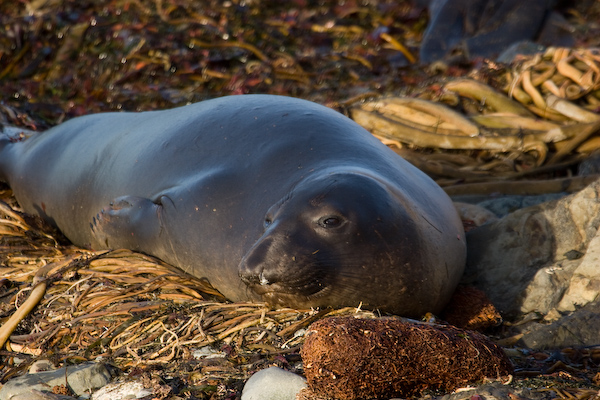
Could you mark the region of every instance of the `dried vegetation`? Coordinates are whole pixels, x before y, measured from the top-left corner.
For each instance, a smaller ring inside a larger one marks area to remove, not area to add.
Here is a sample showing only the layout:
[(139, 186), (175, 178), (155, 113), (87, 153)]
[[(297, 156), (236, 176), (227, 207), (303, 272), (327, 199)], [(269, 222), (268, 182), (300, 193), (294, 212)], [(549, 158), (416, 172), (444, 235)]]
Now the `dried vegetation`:
[[(599, 46), (598, 3), (585, 13), (573, 8), (570, 14), (581, 50), (558, 50), (508, 67), (481, 60), (444, 69), (442, 74), (414, 66), (420, 38), (427, 19), (423, 10), (407, 2), (386, 0), (365, 2), (255, 1), (112, 0), (66, 1), (0, 1), (0, 122), (40, 131), (77, 115), (113, 110), (144, 110), (165, 108), (226, 94), (273, 93), (307, 98), (347, 112), (356, 120), (360, 111), (372, 122), (361, 122), (451, 192), (462, 193), (529, 190), (541, 192), (578, 188), (589, 179), (576, 176), (576, 166), (598, 148), (598, 55), (591, 49)], [(248, 374), (269, 364), (299, 371), (299, 349), (306, 327), (327, 315), (375, 316), (369, 312), (353, 310), (272, 310), (260, 304), (232, 304), (223, 301), (210, 285), (147, 256), (126, 251), (95, 253), (74, 247), (30, 217), (20, 214), (8, 188), (3, 188), (0, 207), (0, 340), (7, 343), (0, 351), (0, 382), (22, 373), (35, 359), (48, 358), (57, 364), (102, 358), (117, 365), (133, 376), (149, 377), (161, 387), (162, 398), (236, 398)], [(511, 351), (511, 358), (518, 365), (515, 383), (552, 391), (560, 398), (591, 398), (598, 394), (600, 349), (564, 349), (559, 353)], [(398, 137), (408, 129), (410, 136)]]

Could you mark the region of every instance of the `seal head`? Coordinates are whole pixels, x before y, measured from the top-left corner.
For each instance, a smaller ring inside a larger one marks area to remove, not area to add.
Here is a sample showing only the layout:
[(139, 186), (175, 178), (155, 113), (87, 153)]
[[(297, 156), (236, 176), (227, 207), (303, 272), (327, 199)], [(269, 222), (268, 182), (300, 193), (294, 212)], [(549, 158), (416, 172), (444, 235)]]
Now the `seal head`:
[[(429, 273), (420, 252), (422, 232), (414, 221), (416, 216), (412, 207), (381, 178), (355, 172), (342, 172), (321, 175), (318, 179), (311, 179), (301, 183), (291, 193), (270, 209), (265, 217), (265, 230), (263, 235), (245, 255), (240, 264), (240, 278), (254, 291), (270, 304), (299, 307), (356, 306), (362, 304), (369, 308), (392, 309), (401, 315), (412, 315), (416, 312), (415, 303), (424, 309), (438, 308), (436, 296), (413, 289), (422, 286), (420, 277)], [(415, 302), (402, 302), (407, 295)]]

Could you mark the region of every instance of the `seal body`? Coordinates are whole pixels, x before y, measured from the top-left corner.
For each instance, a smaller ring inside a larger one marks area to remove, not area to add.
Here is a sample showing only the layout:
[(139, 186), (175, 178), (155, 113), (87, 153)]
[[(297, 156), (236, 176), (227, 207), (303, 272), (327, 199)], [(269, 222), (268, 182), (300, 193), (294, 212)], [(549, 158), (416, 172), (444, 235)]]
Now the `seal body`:
[(271, 304), (294, 307), (363, 306), (408, 316), (440, 311), (453, 292), (464, 269), (466, 247), (462, 225), (451, 202), (441, 188), (350, 119), (330, 109), (308, 101), (272, 95), (245, 95), (219, 98), (169, 110), (134, 113), (103, 113), (76, 118), (28, 139), (15, 142), (0, 137), (0, 179), (8, 182), (24, 211), (38, 215), (60, 229), (74, 244), (95, 249), (126, 248), (151, 254), (198, 277), (206, 278), (230, 300), (265, 300)]

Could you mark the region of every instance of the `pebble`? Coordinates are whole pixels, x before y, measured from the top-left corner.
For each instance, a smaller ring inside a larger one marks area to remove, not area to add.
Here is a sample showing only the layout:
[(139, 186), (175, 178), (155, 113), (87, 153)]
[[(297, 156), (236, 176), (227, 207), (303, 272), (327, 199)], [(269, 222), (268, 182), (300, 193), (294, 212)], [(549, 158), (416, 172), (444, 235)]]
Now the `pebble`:
[(192, 352), (192, 356), (196, 359), (205, 359), (220, 358), (224, 358), (227, 356), (225, 352), (221, 351), (219, 351), (209, 346), (205, 346)]
[(93, 393), (92, 400), (109, 400), (132, 399), (141, 399), (154, 394), (152, 390), (144, 387), (142, 383), (138, 381), (128, 381), (126, 382), (110, 383)]
[(495, 221), (499, 219), (494, 213), (483, 207), (475, 204), (466, 203), (462, 202), (453, 202), (454, 205), (460, 217), (463, 222), (467, 221), (477, 227), (489, 222)]
[(303, 377), (277, 367), (271, 367), (260, 371), (251, 376), (244, 386), (241, 398), (241, 400), (295, 400), (298, 392), (307, 386), (306, 381)]
[(108, 365), (101, 363), (88, 362), (77, 365), (44, 372), (30, 373), (17, 377), (10, 380), (0, 388), (0, 400), (14, 400), (18, 398), (29, 399), (41, 398), (37, 392), (52, 394), (53, 387), (63, 385), (69, 388), (75, 395), (87, 398), (95, 390), (107, 385), (115, 375), (115, 369)]
[(31, 365), (29, 369), (29, 373), (32, 374), (40, 372), (55, 370), (56, 369), (52, 363), (48, 360), (39, 360), (37, 361), (36, 361)]
[[(495, 400), (523, 399), (540, 400), (548, 398), (544, 393), (534, 392), (526, 388), (515, 388), (498, 382), (494, 382), (481, 385), (475, 388), (466, 388), (458, 390), (456, 392), (437, 397), (429, 398), (432, 400), (472, 400), (476, 399)], [(393, 400), (400, 400), (398, 399), (390, 399)]]

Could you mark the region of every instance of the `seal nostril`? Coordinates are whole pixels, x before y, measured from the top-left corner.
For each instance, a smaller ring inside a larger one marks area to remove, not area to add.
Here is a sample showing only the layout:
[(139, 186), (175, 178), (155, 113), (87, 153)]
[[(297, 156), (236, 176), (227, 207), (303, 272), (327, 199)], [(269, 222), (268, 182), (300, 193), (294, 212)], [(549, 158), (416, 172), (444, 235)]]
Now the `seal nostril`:
[(270, 283), (268, 279), (264, 276), (264, 272), (261, 272), (259, 276), (259, 281), (261, 286), (269, 285)]
[(267, 216), (264, 221), (263, 224), (264, 229), (266, 229), (270, 227), (272, 223), (273, 222), (271, 217)]

